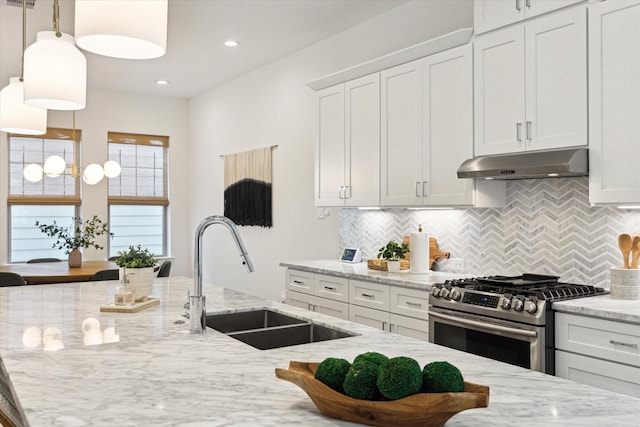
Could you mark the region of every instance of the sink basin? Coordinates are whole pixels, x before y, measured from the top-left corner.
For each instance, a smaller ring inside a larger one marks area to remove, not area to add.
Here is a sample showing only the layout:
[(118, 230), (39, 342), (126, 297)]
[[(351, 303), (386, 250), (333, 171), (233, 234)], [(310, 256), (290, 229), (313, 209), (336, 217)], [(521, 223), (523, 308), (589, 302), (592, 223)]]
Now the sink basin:
[(262, 309), (258, 310), (206, 315), (206, 326), (220, 332), (225, 333), (258, 329), (262, 329), (279, 326), (295, 324), (305, 324), (305, 320), (267, 309)]
[(206, 315), (206, 327), (214, 329), (231, 337), (261, 350), (265, 350), (284, 347), (350, 337), (355, 335), (322, 325), (315, 324), (309, 321), (267, 309), (217, 314)]
[(292, 325), (251, 331), (233, 333), (227, 335), (261, 350), (264, 350), (331, 340), (353, 336), (353, 334), (348, 333), (324, 326), (311, 323)]

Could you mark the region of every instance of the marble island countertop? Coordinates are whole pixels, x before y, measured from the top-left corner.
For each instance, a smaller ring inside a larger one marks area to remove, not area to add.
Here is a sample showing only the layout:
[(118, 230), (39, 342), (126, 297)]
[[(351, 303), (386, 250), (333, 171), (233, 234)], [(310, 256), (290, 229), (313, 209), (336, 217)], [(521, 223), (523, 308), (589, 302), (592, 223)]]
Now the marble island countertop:
[(190, 334), (184, 317), (187, 292), (193, 285), (192, 279), (184, 277), (156, 278), (153, 295), (160, 299), (160, 305), (135, 313), (104, 313), (98, 307), (112, 301), (117, 282), (97, 282), (0, 288), (0, 353), (30, 426), (322, 426), (355, 425), (323, 416), (302, 390), (291, 383), (277, 379), (274, 372), (275, 367), (286, 368), (290, 360), (320, 361), (327, 357), (343, 357), (350, 360), (363, 351), (379, 351), (392, 357), (403, 355), (413, 357), (422, 365), (435, 360), (447, 360), (459, 367), (468, 381), (490, 386), (491, 392), (489, 407), (464, 411), (451, 418), (446, 426), (604, 426), (635, 426), (640, 416), (640, 400), (424, 342), (207, 284), (204, 288), (208, 313), (267, 307), (358, 334), (353, 337), (279, 349), (260, 351), (213, 330), (202, 336)]

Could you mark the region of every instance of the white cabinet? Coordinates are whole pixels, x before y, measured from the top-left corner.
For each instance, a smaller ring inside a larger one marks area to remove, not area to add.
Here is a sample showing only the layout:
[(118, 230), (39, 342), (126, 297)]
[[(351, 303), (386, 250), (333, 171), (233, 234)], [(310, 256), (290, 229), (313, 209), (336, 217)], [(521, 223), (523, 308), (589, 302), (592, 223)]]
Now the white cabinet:
[(578, 6), (531, 20), (521, 24), (476, 37), (474, 48), (474, 114), (475, 130), (474, 139), (475, 155), (487, 155), (580, 146), (587, 145), (587, 53), (586, 10), (585, 6)]
[(640, 1), (621, 1), (597, 2), (589, 6), (589, 166), (589, 197), (591, 203), (640, 203), (640, 181), (637, 170), (637, 161), (640, 157), (639, 127), (640, 109), (640, 86), (639, 82), (640, 70)]
[(355, 322), (366, 325), (389, 332), (390, 314), (386, 311), (377, 310), (356, 305), (351, 305), (349, 313), (349, 320)]
[(319, 127), (316, 148), (316, 177), (315, 202), (317, 206), (359, 206), (378, 205), (380, 200), (379, 180), (380, 168), (380, 93), (379, 74), (377, 73), (319, 91), (318, 96), (318, 107)]
[(564, 313), (557, 313), (555, 317), (556, 365), (556, 375), (564, 378), (618, 392), (640, 397), (640, 325), (595, 318)]
[(572, 4), (581, 2), (583, 0), (474, 0), (474, 32), (478, 34), (543, 14)]
[(412, 62), (381, 71), (381, 204), (391, 206), (409, 206), (421, 204), (423, 181), (422, 162), (422, 60)]
[(312, 311), (323, 313), (346, 320), (349, 319), (348, 292), (348, 279), (337, 277), (311, 273), (288, 269), (286, 275), (286, 292), (285, 303)]

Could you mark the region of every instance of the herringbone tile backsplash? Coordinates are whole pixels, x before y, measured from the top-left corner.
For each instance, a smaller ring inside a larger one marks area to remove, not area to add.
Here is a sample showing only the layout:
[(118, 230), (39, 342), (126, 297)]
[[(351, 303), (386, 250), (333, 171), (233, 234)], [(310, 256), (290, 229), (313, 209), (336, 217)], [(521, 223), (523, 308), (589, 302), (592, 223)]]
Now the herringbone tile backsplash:
[[(375, 258), (378, 248), (392, 239), (399, 241), (407, 234), (418, 229), (418, 224), (422, 224), (424, 230), (437, 239), (440, 250), (450, 252), (452, 257), (464, 259), (464, 272), (480, 275), (536, 273), (558, 275), (561, 281), (609, 287), (609, 267), (622, 265), (622, 257), (617, 245), (617, 235), (623, 232), (640, 235), (640, 211), (624, 210), (611, 207), (591, 207), (588, 202), (588, 177), (507, 181), (507, 207), (496, 209), (417, 210), (389, 209), (370, 211), (343, 208), (339, 214), (340, 250), (348, 245), (362, 248), (365, 258)], [(435, 269), (451, 271), (451, 266), (444, 260), (437, 262)]]

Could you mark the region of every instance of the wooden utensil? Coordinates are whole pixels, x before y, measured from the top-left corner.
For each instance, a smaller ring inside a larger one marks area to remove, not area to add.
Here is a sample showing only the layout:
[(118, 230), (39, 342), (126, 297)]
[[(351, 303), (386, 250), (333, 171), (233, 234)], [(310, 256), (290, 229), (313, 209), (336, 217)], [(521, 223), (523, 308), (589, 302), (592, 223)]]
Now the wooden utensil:
[(632, 259), (631, 263), (630, 268), (635, 269), (639, 268), (638, 267), (638, 263), (640, 256), (640, 236), (636, 235), (637, 236), (633, 236), (632, 242), (632, 246), (631, 250), (632, 254)]
[(632, 239), (630, 235), (624, 233), (619, 235), (618, 240), (619, 249), (620, 249), (623, 255), (624, 266), (625, 270), (629, 268), (629, 255), (631, 251), (632, 247)]

